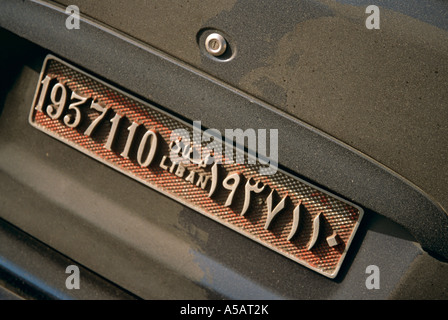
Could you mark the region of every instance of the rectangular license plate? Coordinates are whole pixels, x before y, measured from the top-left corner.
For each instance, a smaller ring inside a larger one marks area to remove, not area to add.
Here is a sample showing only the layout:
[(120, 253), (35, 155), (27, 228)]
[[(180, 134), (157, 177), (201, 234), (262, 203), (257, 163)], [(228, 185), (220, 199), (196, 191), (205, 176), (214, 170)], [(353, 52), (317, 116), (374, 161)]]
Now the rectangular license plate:
[[(218, 222), (306, 267), (330, 278), (336, 277), (363, 215), (361, 208), (280, 169), (274, 175), (262, 175), (258, 172), (261, 164), (213, 163), (182, 161), (187, 158), (180, 153), (174, 162), (170, 156), (180, 150), (184, 153), (188, 148), (178, 140), (173, 142), (172, 133), (182, 129), (191, 134), (194, 130), (192, 124), (187, 123), (151, 104), (126, 93), (49, 54), (45, 60), (31, 110), (29, 121), (34, 127), (105, 164)], [(205, 150), (207, 146), (203, 144), (199, 147)]]

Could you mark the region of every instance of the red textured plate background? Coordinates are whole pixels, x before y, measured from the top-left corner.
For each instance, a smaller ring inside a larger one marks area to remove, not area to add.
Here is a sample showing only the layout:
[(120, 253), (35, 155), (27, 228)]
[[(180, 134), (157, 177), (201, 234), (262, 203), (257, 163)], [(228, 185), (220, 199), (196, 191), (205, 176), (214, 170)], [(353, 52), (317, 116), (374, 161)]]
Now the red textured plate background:
[[(74, 130), (64, 125), (63, 120), (52, 120), (46, 113), (37, 111), (32, 108), (31, 123), (39, 129), (67, 143), (85, 153), (200, 212), (205, 215), (270, 248), (320, 273), (332, 278), (336, 275), (362, 216), (362, 209), (279, 170), (276, 174), (269, 176), (259, 176), (259, 165), (220, 164), (219, 183), (223, 180), (228, 173), (239, 172), (245, 179), (240, 183), (234, 203), (229, 207), (223, 207), (229, 192), (221, 187), (210, 199), (208, 195), (209, 187), (204, 190), (159, 167), (161, 156), (169, 154), (168, 147), (172, 130), (182, 128), (192, 132), (192, 127), (151, 105), (113, 88), (54, 58), (49, 58), (44, 65), (41, 77), (48, 75), (53, 76), (71, 90), (94, 99), (111, 108), (114, 112), (140, 124), (146, 128), (156, 130), (162, 143), (157, 153), (157, 157), (149, 167), (143, 168), (133, 159), (126, 159), (120, 156), (123, 145), (121, 141), (112, 151), (106, 150), (104, 146), (110, 127), (109, 121), (105, 121), (102, 129), (90, 137), (84, 136), (82, 126)], [(268, 231), (264, 229), (267, 213), (266, 199), (272, 189), (276, 191), (274, 206), (286, 195), (290, 196), (288, 206), (276, 217)], [(250, 209), (244, 216), (240, 216), (244, 195), (244, 184), (249, 177), (261, 181), (267, 188), (262, 194), (253, 195)], [(303, 206), (298, 234), (291, 241), (287, 240), (292, 224), (292, 211), (301, 199)], [(307, 244), (313, 235), (312, 221), (320, 211), (323, 215), (322, 228), (317, 243), (311, 250), (307, 250)], [(331, 248), (324, 239), (334, 232), (338, 233), (341, 243)], [(210, 173), (210, 169), (201, 169), (194, 165), (187, 165), (187, 170)], [(99, 114), (85, 106), (83, 112), (93, 119)], [(89, 122), (85, 121), (84, 128)]]

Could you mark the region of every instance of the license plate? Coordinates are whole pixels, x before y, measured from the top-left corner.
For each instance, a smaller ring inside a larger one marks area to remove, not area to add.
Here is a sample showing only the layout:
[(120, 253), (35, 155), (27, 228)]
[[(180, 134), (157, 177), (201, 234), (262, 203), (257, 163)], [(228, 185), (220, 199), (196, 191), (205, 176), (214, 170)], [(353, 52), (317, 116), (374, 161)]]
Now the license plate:
[[(260, 175), (260, 164), (244, 164), (232, 162), (183, 161), (189, 158), (186, 145), (181, 148), (182, 139), (173, 140), (173, 133), (181, 129), (190, 134), (194, 132), (193, 125), (174, 116), (154, 105), (122, 91), (51, 55), (45, 59), (29, 118), (31, 125), (91, 157), (239, 233), (296, 262), (330, 278), (335, 278), (339, 270), (363, 215), (363, 211), (360, 207), (309, 183), (280, 169), (273, 175)], [(173, 153), (180, 157), (173, 160)]]

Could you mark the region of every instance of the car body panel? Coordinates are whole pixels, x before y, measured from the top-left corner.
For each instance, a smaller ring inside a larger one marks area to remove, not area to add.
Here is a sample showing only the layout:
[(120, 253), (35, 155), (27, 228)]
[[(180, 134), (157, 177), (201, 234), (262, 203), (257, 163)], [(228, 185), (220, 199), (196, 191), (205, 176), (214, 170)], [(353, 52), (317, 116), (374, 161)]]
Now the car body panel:
[[(364, 3), (346, 4), (322, 1), (284, 4), (291, 10), (273, 12), (271, 5), (260, 2), (224, 2), (217, 6), (204, 6), (202, 2), (190, 2), (189, 7), (180, 8), (180, 4), (165, 3), (156, 10), (141, 10), (143, 1), (127, 7), (99, 2), (94, 6), (78, 1), (82, 16), (80, 30), (69, 30), (64, 27), (67, 16), (63, 6), (47, 1), (2, 1), (0, 26), (36, 44), (28, 44), (33, 56), (22, 57), (4, 99), (3, 113), (0, 118), (2, 201), (1, 217), (51, 247), (131, 293), (143, 298), (197, 299), (214, 298), (251, 299), (380, 299), (405, 296), (411, 266), (425, 268), (422, 257), (445, 266), (425, 253), (447, 258), (447, 218), (443, 206), (446, 200), (446, 111), (446, 31), (440, 27), (385, 7), (381, 30), (366, 30)], [(52, 53), (143, 99), (150, 101), (189, 121), (200, 119), (206, 128), (280, 128), (279, 159), (283, 168), (365, 208), (366, 215), (339, 277), (329, 280), (270, 251), (89, 158), (32, 128), (27, 121), (42, 62), (47, 53)], [(236, 50), (235, 58), (229, 61), (216, 61), (204, 54), (200, 36), (203, 29), (223, 30)], [(374, 264), (382, 269), (382, 290), (366, 289), (366, 266)], [(441, 272), (433, 278), (445, 280)], [(292, 8), (300, 8), (298, 15)]]

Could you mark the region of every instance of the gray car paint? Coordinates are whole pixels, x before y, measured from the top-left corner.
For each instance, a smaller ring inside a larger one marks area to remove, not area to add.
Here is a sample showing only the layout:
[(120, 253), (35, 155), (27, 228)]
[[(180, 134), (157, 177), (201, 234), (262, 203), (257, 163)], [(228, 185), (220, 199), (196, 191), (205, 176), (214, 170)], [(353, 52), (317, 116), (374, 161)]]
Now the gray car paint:
[[(259, 112), (260, 100), (286, 112), (364, 152), (403, 175), (443, 203), (446, 173), (446, 127), (433, 120), (446, 119), (446, 109), (442, 106), (447, 82), (439, 79), (444, 74), (444, 31), (405, 16), (387, 11), (380, 35), (367, 32), (363, 26), (365, 18), (364, 7), (322, 1), (301, 3), (309, 11), (296, 15), (295, 11), (276, 12), (250, 2), (222, 3), (222, 7), (190, 2), (190, 7), (181, 8), (179, 3), (163, 5), (157, 10), (141, 10), (137, 1), (133, 7), (107, 6), (99, 1), (94, 9), (79, 1), (82, 12), (105, 23), (149, 44), (170, 58), (161, 64), (182, 61), (208, 74), (193, 70), (199, 76), (215, 81), (221, 86), (227, 83), (260, 99), (253, 106)], [(26, 175), (20, 168), (20, 159), (3, 158), (2, 171), (8, 178), (3, 199), (15, 209), (1, 214), (87, 266), (144, 297), (211, 297), (250, 298), (256, 292), (264, 298), (383, 298), (389, 296), (415, 259), (424, 254), (410, 236), (400, 237), (399, 227), (392, 224), (392, 236), (384, 228), (378, 228), (377, 216), (366, 222), (358, 238), (360, 244), (352, 250), (352, 257), (340, 279), (331, 282), (289, 263), (197, 215), (182, 209), (134, 183), (127, 182), (132, 193), (121, 197), (121, 203), (135, 207), (134, 214), (149, 220), (148, 229), (164, 230), (187, 243), (192, 261), (185, 267), (180, 267), (173, 251), (167, 250), (173, 258), (161, 261), (159, 256), (137, 239), (129, 257), (133, 264), (122, 259), (130, 240), (106, 222), (128, 220), (115, 199), (110, 199), (110, 180), (122, 186), (127, 180), (84, 158), (79, 165), (76, 152), (37, 136), (26, 143), (20, 140), (23, 130), (32, 138), (35, 133), (22, 124), (7, 135), (3, 147), (11, 147), (11, 141), (18, 142), (13, 150), (27, 154), (31, 149), (37, 158), (36, 167), (59, 168), (58, 174), (70, 171), (66, 179), (69, 190), (78, 190), (84, 181), (93, 183), (103, 196), (104, 204), (114, 209), (110, 217), (103, 215), (100, 222), (90, 225), (84, 211), (73, 212), (73, 200), (68, 196), (58, 197), (38, 184), (31, 167)], [(123, 69), (128, 65), (118, 63), (119, 52), (115, 52), (117, 59), (108, 68), (97, 60), (106, 53), (100, 51), (108, 47), (107, 43), (82, 43), (83, 39), (100, 39), (90, 34), (105, 34), (86, 25), (81, 27), (92, 31), (67, 38), (80, 47), (95, 52), (90, 61), (75, 55), (78, 49), (55, 43), (51, 36), (65, 33), (50, 23), (47, 38), (29, 25), (37, 22), (29, 21), (13, 28), (21, 35), (35, 40), (144, 96), (179, 112), (207, 93), (197, 89), (188, 93), (194, 97), (188, 103), (160, 98), (161, 92), (194, 88), (175, 81), (171, 84), (154, 81), (144, 84), (146, 68), (134, 68), (144, 72), (139, 76)], [(211, 60), (202, 52), (196, 36), (205, 28), (217, 28), (227, 34), (238, 55), (228, 63)], [(33, 93), (32, 71), (25, 69), (1, 119), (4, 127), (10, 129), (16, 113), (5, 113), (15, 105), (23, 105), (21, 113), (26, 113), (30, 104), (20, 98), (22, 88), (28, 87), (27, 100)], [(382, 264), (386, 281), (382, 291), (367, 291), (364, 284), (366, 264)], [(282, 154), (289, 168), (327, 186), (326, 172), (301, 171), (292, 154)], [(145, 204), (135, 200), (152, 198), (151, 203), (167, 203), (165, 208), (149, 218)], [(337, 176), (327, 183), (343, 195), (356, 198), (356, 187), (338, 188)], [(55, 21), (64, 22), (64, 18), (40, 10), (26, 2), (22, 7), (25, 17), (35, 9)], [(39, 225), (29, 218), (35, 209), (28, 203), (37, 203), (44, 194)], [(226, 280), (237, 285), (242, 277), (253, 290), (226, 287)], [(31, 191), (20, 203), (7, 202), (12, 196), (23, 193), (24, 186)], [(403, 75), (417, 81), (411, 89), (402, 86)], [(416, 225), (435, 222), (421, 220), (414, 214), (408, 223)], [(211, 113), (204, 116), (209, 126), (218, 127)], [(199, 106), (183, 114), (193, 117), (201, 114)], [(138, 49), (126, 51), (129, 59), (141, 56)], [(133, 77), (140, 80), (140, 87), (126, 85)], [(86, 244), (86, 250), (78, 250), (78, 235)], [(411, 104), (419, 93), (425, 100), (421, 103)], [(102, 255), (88, 245), (93, 238)], [(379, 212), (386, 211), (390, 202), (384, 201)], [(270, 28), (248, 28), (266, 23)], [(4, 15), (0, 21), (12, 28)], [(161, 72), (155, 78), (159, 80), (167, 75)], [(242, 110), (249, 116), (253, 112), (250, 108)], [(224, 126), (235, 120), (231, 114)], [(436, 58), (427, 60), (428, 50)], [(251, 124), (249, 119), (234, 124)], [(162, 212), (174, 212), (161, 219)], [(404, 130), (396, 135), (397, 124)], [(75, 177), (86, 169), (84, 178)], [(56, 157), (49, 162), (47, 154)], [(226, 240), (232, 245), (219, 245)], [(257, 269), (261, 261), (269, 261)], [(381, 178), (375, 187), (381, 188)], [(93, 202), (98, 192), (90, 196)], [(110, 258), (118, 263), (111, 266)], [(276, 29), (275, 21), (282, 21)], [(186, 291), (175, 291), (180, 286)]]

